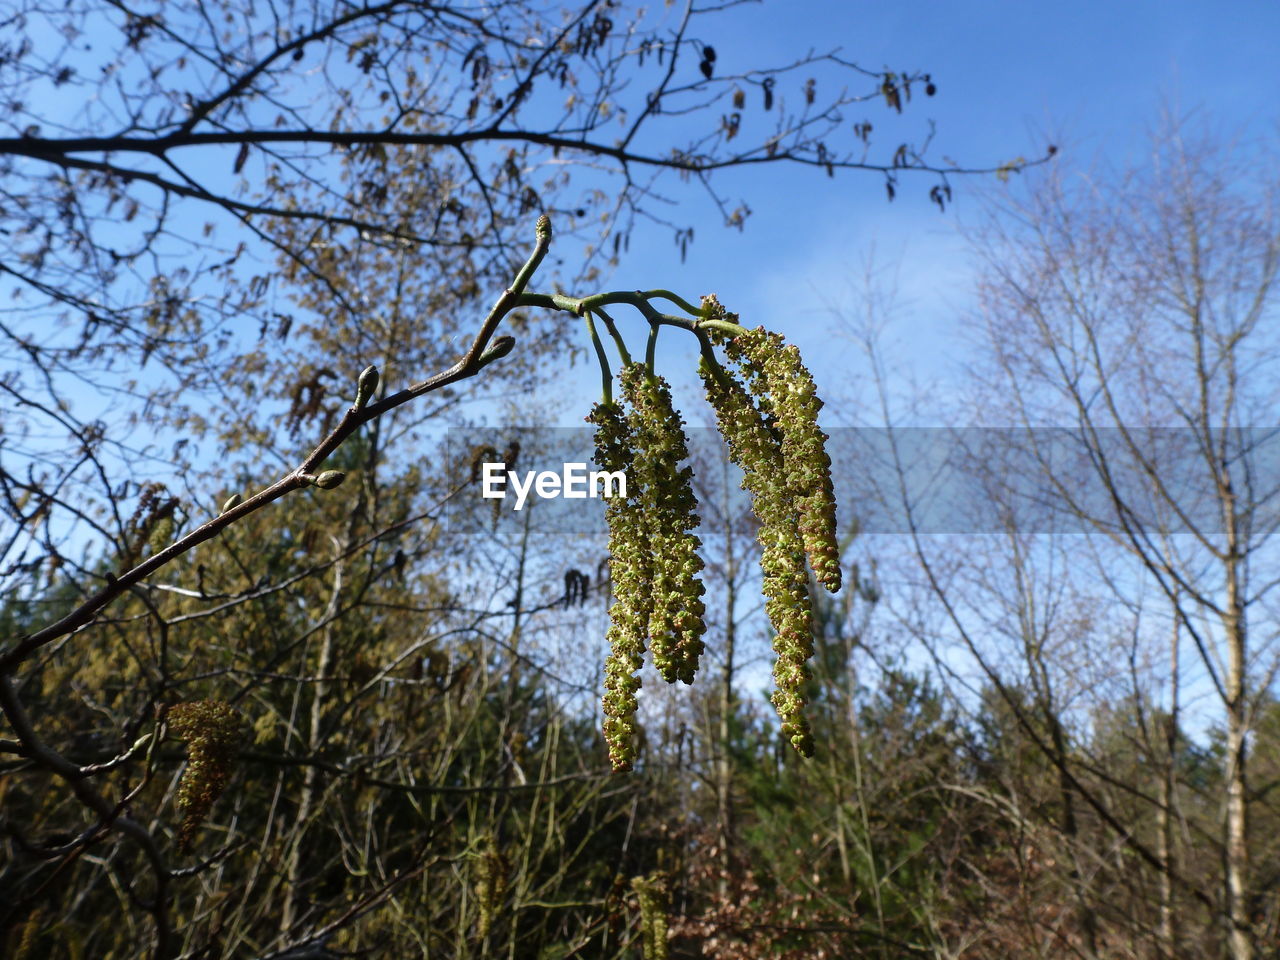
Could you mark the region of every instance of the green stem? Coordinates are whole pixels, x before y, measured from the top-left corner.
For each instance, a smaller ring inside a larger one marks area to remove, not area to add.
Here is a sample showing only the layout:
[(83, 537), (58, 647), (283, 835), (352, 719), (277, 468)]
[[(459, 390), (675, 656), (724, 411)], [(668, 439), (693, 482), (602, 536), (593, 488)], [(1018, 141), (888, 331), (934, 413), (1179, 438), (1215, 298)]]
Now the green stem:
[(675, 315), (659, 313), (646, 299), (646, 294), (640, 291), (611, 291), (579, 298), (563, 294), (523, 293), (517, 298), (514, 306), (544, 308), (558, 310), (578, 316), (588, 310), (599, 313), (599, 307), (620, 304), (630, 305), (641, 311), (649, 319), (690, 330), (701, 321)]
[[(650, 323), (652, 328), (661, 325), (675, 326), (696, 333), (711, 329), (721, 330), (733, 337), (747, 332), (745, 327), (720, 318), (707, 318), (702, 311), (670, 291), (656, 289), (648, 291), (615, 291), (599, 293), (583, 297), (575, 297), (563, 294), (521, 293), (516, 299), (515, 306), (553, 309), (581, 316), (588, 312), (595, 313), (605, 320), (625, 362), (631, 362), (612, 321), (602, 308), (607, 305), (623, 304), (635, 307)], [(651, 297), (670, 300), (697, 319), (659, 312), (649, 301)]]
[(674, 293), (664, 289), (655, 289), (641, 292), (637, 291), (638, 295), (647, 300), (658, 298), (665, 299), (674, 303), (683, 310), (692, 315), (700, 318), (706, 315), (701, 308), (695, 307), (685, 300)]
[(533, 274), (539, 267), (548, 250), (552, 235), (549, 218), (544, 213), (537, 221), (535, 231), (535, 248), (526, 262), (519, 270), (509, 290), (513, 295), (518, 296), (522, 294)]
[(608, 330), (616, 345), (622, 361), (624, 365), (628, 365), (633, 362), (630, 354), (626, 347), (625, 343), (617, 329), (616, 325), (611, 316), (602, 309), (595, 307), (594, 312), (600, 316), (604, 321)]
[(710, 339), (704, 331), (700, 328), (695, 328), (694, 332), (697, 338), (701, 354), (713, 371), (722, 371), (722, 368), (715, 354)]
[(650, 376), (653, 376), (655, 371), (655, 358), (657, 337), (661, 326), (661, 323), (651, 323), (646, 350), (646, 368)]
[(599, 364), (602, 382), (602, 403), (607, 404), (612, 404), (612, 376), (607, 357), (595, 326), (591, 312), (585, 312), (584, 317)]
[(715, 354), (709, 339), (703, 334), (699, 334), (702, 358), (706, 363), (712, 376), (722, 383), (726, 383), (729, 375)]
[(699, 321), (696, 326), (700, 329), (716, 329), (721, 330), (733, 336), (738, 336), (747, 332), (747, 328), (724, 320), (709, 320)]

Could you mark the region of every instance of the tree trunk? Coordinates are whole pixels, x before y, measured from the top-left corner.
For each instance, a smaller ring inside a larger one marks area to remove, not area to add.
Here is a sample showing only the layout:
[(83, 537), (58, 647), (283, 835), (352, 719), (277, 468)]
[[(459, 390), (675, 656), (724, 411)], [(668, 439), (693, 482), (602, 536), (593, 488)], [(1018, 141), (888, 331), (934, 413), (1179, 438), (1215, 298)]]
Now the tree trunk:
[(1249, 866), (1247, 828), (1247, 711), (1246, 700), (1247, 644), (1243, 591), (1241, 581), (1243, 559), (1240, 552), (1240, 518), (1235, 508), (1235, 495), (1231, 477), (1224, 463), (1220, 477), (1219, 492), (1226, 534), (1225, 574), (1226, 578), (1226, 608), (1223, 623), (1227, 646), (1226, 706), (1227, 732), (1225, 881), (1229, 930), (1229, 950), (1232, 960), (1252, 960), (1254, 955), (1249, 912)]
[(1173, 902), (1174, 851), (1173, 838), (1174, 825), (1173, 812), (1175, 789), (1179, 706), (1179, 622), (1175, 618), (1172, 632), (1170, 673), (1172, 686), (1170, 711), (1164, 722), (1164, 735), (1166, 754), (1161, 784), (1158, 817), (1159, 841), (1158, 854), (1161, 860), (1160, 892), (1159, 956), (1164, 960), (1178, 960), (1178, 934)]
[(1232, 960), (1251, 960), (1254, 956), (1248, 911), (1249, 869), (1247, 830), (1247, 722), (1244, 685), (1246, 649), (1245, 632), (1234, 567), (1231, 566), (1228, 577), (1228, 611), (1226, 627), (1228, 636), (1227, 721), (1226, 868), (1225, 872), (1230, 954)]

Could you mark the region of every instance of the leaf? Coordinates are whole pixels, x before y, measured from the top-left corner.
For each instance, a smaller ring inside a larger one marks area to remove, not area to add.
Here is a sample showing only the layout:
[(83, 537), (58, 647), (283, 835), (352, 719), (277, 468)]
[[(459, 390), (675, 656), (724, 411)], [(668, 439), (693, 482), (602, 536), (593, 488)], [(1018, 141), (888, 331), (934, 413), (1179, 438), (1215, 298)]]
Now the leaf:
[(233, 170), (233, 174), (239, 174), (242, 170), (249, 154), (249, 143), (246, 141), (241, 144), (234, 163)]

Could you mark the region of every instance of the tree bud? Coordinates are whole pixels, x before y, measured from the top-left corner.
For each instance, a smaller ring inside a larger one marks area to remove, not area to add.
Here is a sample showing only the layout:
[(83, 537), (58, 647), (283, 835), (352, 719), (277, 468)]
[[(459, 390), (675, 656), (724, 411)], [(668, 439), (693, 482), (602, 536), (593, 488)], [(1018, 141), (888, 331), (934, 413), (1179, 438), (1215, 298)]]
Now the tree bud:
[(492, 344), (484, 353), (481, 358), (483, 362), (487, 363), (507, 356), (511, 351), (515, 345), (515, 341), (514, 337), (504, 335), (495, 339)]
[(332, 489), (341, 485), (345, 479), (345, 472), (334, 470), (323, 471), (312, 480), (314, 485), (323, 489)]
[(354, 406), (357, 410), (364, 408), (375, 393), (379, 382), (379, 374), (376, 366), (371, 366), (365, 368), (359, 375), (357, 385), (357, 391)]

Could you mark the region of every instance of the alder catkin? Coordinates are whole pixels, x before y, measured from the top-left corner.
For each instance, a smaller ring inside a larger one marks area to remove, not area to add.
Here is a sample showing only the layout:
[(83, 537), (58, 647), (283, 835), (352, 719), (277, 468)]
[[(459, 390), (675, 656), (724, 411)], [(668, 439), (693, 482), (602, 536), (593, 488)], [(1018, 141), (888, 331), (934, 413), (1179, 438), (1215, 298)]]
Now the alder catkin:
[(814, 653), (813, 622), (803, 544), (798, 530), (800, 517), (787, 478), (782, 441), (740, 382), (703, 359), (699, 371), (720, 430), (727, 443), (731, 459), (744, 471), (743, 485), (752, 496), (752, 508), (760, 524), (762, 587), (766, 602), (766, 612), (775, 632), (773, 648), (777, 657), (774, 669), (775, 691), (771, 698), (780, 718), (784, 735), (798, 753), (807, 757), (813, 754), (813, 738), (803, 712), (809, 679), (808, 662)]
[(187, 744), (188, 754), (187, 765), (178, 783), (177, 807), (182, 816), (179, 832), (179, 850), (185, 853), (189, 850), (196, 831), (209, 814), (215, 801), (225, 788), (231, 777), (235, 754), (244, 740), (246, 732), (242, 717), (233, 707), (220, 701), (204, 700), (181, 703), (173, 706), (165, 714), (170, 731)]
[(642, 949), (643, 960), (668, 960), (668, 915), (670, 908), (670, 894), (668, 878), (661, 872), (655, 872), (646, 877), (638, 876), (633, 878), (631, 884), (636, 893), (641, 915)]
[(636, 449), (631, 479), (637, 484), (652, 561), (652, 604), (648, 632), (653, 662), (666, 682), (692, 683), (704, 648), (704, 588), (698, 576), (703, 567), (699, 538), (691, 532), (700, 522), (690, 466), (679, 466), (689, 455), (681, 417), (674, 409), (668, 384), (662, 377), (650, 374), (642, 363), (628, 364), (621, 372), (621, 384), (630, 409), (628, 419)]
[(836, 504), (829, 456), (826, 450), (827, 436), (818, 425), (818, 414), (823, 404), (796, 345), (786, 345), (782, 336), (759, 327), (727, 341), (727, 354), (739, 367), (765, 413), (773, 417), (781, 439), (786, 484), (794, 498), (799, 518), (799, 531), (816, 579), (834, 594), (841, 588), (841, 572), (836, 531)]
[[(636, 674), (642, 664), (651, 607), (651, 555), (645, 543), (644, 521), (634, 483), (628, 483), (627, 497), (614, 496), (606, 501), (606, 518), (609, 529), (610, 574), (613, 595), (607, 639), (610, 649), (605, 661), (604, 730), (610, 761), (616, 771), (630, 770), (636, 755), (636, 694), (641, 684)], [(634, 458), (633, 439), (622, 409), (613, 403), (597, 403), (586, 419), (595, 425), (595, 461), (602, 471), (622, 471), (630, 480)]]
[(486, 838), (484, 847), (477, 859), (476, 870), (475, 893), (478, 906), (478, 931), (481, 939), (487, 937), (491, 930), (495, 916), (506, 895), (510, 866), (500, 850), (494, 837), (491, 835)]

